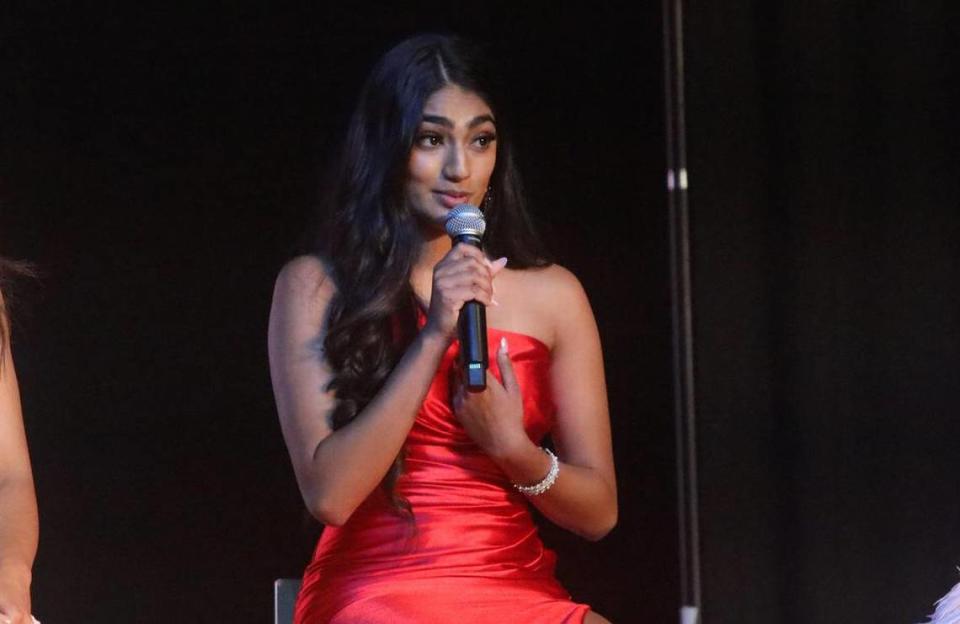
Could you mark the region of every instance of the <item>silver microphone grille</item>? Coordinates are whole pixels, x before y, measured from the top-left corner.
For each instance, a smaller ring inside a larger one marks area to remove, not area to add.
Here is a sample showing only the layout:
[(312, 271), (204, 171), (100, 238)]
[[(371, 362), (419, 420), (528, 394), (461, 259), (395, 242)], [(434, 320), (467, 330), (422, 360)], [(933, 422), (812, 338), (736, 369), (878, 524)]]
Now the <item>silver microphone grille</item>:
[(455, 237), (467, 234), (480, 237), (485, 233), (485, 221), (482, 213), (476, 206), (464, 203), (456, 206), (449, 212), (445, 224), (445, 228), (449, 236)]

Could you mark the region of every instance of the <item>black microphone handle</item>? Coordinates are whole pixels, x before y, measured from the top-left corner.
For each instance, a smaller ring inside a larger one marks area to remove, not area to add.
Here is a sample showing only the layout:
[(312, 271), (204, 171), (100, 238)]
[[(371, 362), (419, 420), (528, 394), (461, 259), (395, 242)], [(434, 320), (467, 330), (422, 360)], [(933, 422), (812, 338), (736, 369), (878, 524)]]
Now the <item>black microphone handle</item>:
[[(467, 390), (477, 392), (486, 389), (486, 373), (489, 365), (485, 306), (481, 302), (474, 300), (470, 300), (461, 308), (458, 320), (458, 335), (460, 346), (460, 354), (459, 363), (462, 368), (463, 377)], [(464, 234), (454, 237), (453, 244), (465, 243), (481, 249), (481, 238), (468, 234)]]

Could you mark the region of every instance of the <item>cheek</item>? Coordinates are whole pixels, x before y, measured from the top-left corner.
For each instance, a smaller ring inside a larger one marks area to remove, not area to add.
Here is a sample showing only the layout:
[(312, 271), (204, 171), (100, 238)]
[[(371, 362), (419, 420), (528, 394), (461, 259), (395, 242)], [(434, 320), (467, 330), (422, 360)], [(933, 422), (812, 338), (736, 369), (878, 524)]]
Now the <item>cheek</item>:
[(496, 151), (490, 151), (489, 155), (485, 154), (482, 160), (482, 166), (481, 168), (483, 177), (488, 181), (484, 186), (485, 187), (489, 185), (489, 180), (494, 170), (496, 162)]
[(491, 186), (493, 169), (492, 163), (484, 163), (484, 166), (475, 168), (473, 174), (473, 186), (474, 190), (478, 195), (474, 198), (474, 202), (478, 205), (483, 201), (486, 191)]
[(432, 154), (414, 150), (411, 154), (408, 165), (409, 178), (412, 183), (431, 184), (437, 177), (439, 170), (438, 159)]

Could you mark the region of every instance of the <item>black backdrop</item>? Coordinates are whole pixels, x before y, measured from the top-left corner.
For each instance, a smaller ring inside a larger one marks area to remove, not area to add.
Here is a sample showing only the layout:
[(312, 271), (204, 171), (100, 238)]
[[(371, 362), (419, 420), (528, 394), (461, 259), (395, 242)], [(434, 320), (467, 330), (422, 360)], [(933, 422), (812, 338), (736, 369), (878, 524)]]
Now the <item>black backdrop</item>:
[(933, 610), (932, 603), (957, 581), (956, 567), (960, 562), (960, 396), (960, 186), (958, 8), (947, 2), (734, 1), (687, 4), (687, 70), (691, 206), (694, 216), (695, 288), (700, 421), (705, 617), (707, 624), (917, 622)]
[[(551, 227), (560, 259), (582, 278), (595, 306), (606, 348), (622, 505), (621, 524), (603, 543), (586, 545), (547, 527), (545, 537), (561, 551), (561, 576), (574, 594), (618, 622), (675, 622), (677, 604), (662, 145), (660, 18), (654, 8), (577, 7), (393, 9), (360, 2), (341, 9), (289, 10), (98, 8), (37, 3), (0, 19), (0, 252), (38, 262), (46, 277), (24, 290), (15, 343), (42, 514), (42, 537), (34, 578), (37, 613), (47, 622), (269, 621), (270, 581), (302, 570), (318, 528), (305, 520), (273, 413), (265, 355), (265, 323), (273, 277), (306, 220), (319, 176), (366, 68), (390, 43), (415, 30), (451, 28), (492, 41), (516, 90), (523, 164), (537, 213)], [(958, 381), (960, 256), (957, 11), (947, 3), (730, 2), (686, 6), (687, 81), (700, 429), (705, 622), (912, 622), (955, 581), (960, 552)]]
[(300, 575), (319, 529), (305, 519), (274, 414), (265, 354), (265, 325), (274, 276), (307, 220), (321, 169), (340, 133), (364, 73), (381, 52), (408, 33), (450, 28), (491, 42), (512, 84), (521, 127), (521, 160), (537, 215), (552, 231), (558, 258), (580, 276), (595, 306), (605, 345), (621, 496), (619, 527), (600, 544), (585, 544), (547, 526), (546, 539), (560, 551), (560, 576), (574, 595), (616, 621), (673, 621), (677, 607), (665, 203), (662, 188), (663, 157), (660, 19), (657, 7), (563, 6), (516, 8), (438, 5), (417, 10), (357, 1), (335, 9), (241, 9), (230, 3), (194, 10), (36, 2), (0, 18), (2, 54), (0, 248), (5, 255), (36, 261), (45, 276), (38, 285), (23, 287), (28, 304), (19, 309), (15, 347), (41, 510), (41, 543), (33, 580), (36, 612), (46, 622), (269, 622), (272, 578)]

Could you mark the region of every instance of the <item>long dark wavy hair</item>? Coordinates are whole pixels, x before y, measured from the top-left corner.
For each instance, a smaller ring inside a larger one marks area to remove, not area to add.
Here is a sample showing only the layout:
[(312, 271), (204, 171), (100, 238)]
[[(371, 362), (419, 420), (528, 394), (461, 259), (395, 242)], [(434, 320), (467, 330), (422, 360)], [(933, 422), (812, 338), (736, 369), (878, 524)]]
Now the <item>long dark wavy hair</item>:
[[(508, 256), (512, 268), (540, 267), (549, 264), (548, 256), (529, 217), (509, 135), (509, 120), (500, 106), (500, 89), (479, 46), (454, 36), (428, 34), (411, 37), (392, 48), (378, 62), (366, 80), (349, 123), (340, 158), (321, 202), (321, 227), (309, 250), (324, 260), (338, 289), (329, 307), (324, 353), (335, 374), (328, 388), (336, 391), (337, 403), (331, 418), (334, 430), (348, 424), (371, 401), (417, 332), (415, 299), (409, 281), (422, 239), (414, 216), (407, 205), (404, 194), (409, 157), (428, 97), (446, 85), (455, 85), (479, 95), (493, 111), (497, 128), (497, 154), (486, 215), (485, 249), (493, 257)], [(403, 468), (402, 451), (382, 484), (399, 513), (409, 514), (409, 505), (394, 489)]]
[(14, 297), (12, 283), (15, 279), (23, 277), (32, 277), (37, 274), (33, 266), (27, 262), (11, 260), (0, 256), (0, 373), (2, 373), (5, 352), (9, 339), (10, 318), (9, 313)]

